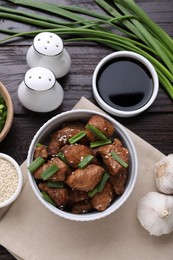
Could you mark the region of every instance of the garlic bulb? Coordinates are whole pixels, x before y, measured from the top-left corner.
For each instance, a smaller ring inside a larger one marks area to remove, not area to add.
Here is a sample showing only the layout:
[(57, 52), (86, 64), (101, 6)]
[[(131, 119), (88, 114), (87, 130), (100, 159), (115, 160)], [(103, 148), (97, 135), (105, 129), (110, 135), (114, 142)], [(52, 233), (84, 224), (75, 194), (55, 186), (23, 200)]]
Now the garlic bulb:
[(166, 194), (173, 194), (173, 154), (169, 154), (168, 156), (163, 157), (160, 161), (156, 163), (154, 170), (155, 176), (156, 184), (158, 191), (159, 191)]
[(162, 194), (158, 192), (150, 192), (143, 197), (139, 202), (137, 210), (137, 216), (141, 224), (150, 234), (151, 235), (159, 236), (163, 234), (167, 234), (173, 231), (173, 196), (167, 195)]

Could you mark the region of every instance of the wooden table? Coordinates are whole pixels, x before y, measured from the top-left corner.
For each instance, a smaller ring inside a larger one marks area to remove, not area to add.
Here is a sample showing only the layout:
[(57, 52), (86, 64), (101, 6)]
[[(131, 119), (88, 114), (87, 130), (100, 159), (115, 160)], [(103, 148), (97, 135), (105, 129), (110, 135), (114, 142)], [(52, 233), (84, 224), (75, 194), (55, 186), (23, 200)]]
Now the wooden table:
[[(103, 57), (112, 52), (113, 49), (92, 43), (65, 43), (66, 48), (70, 54), (72, 60), (72, 64), (69, 74), (59, 81), (62, 85), (65, 93), (64, 100), (61, 106), (55, 111), (48, 113), (34, 113), (24, 108), (20, 103), (17, 96), (17, 90), (19, 85), (23, 79), (25, 73), (28, 69), (26, 62), (26, 53), (29, 47), (32, 43), (32, 38), (25, 40), (11, 41), (0, 45), (0, 81), (5, 84), (11, 95), (14, 105), (14, 119), (12, 127), (8, 135), (3, 142), (0, 143), (0, 152), (6, 153), (10, 155), (20, 164), (26, 159), (29, 145), (34, 135), (41, 125), (53, 116), (62, 112), (72, 109), (82, 96), (84, 96), (91, 101), (96, 104), (92, 93), (91, 84), (92, 76), (94, 69), (97, 64)], [(138, 116), (131, 118), (115, 118), (120, 122), (155, 147), (165, 154), (173, 153), (173, 103), (161, 86), (160, 87), (158, 97), (152, 106), (145, 112)], [(149, 0), (137, 0), (136, 2), (148, 13), (151, 18), (167, 31), (169, 35), (173, 36), (173, 1), (167, 0), (159, 0), (155, 1)], [(57, 3), (78, 5), (92, 9), (98, 9), (94, 1), (90, 0), (83, 1), (79, 0), (72, 1), (68, 0), (62, 0)], [(14, 25), (16, 30), (25, 28), (25, 26), (11, 21), (0, 20), (0, 26), (7, 29)], [(10, 260), (15, 259), (7, 250), (0, 246), (0, 260)], [(12, 4), (6, 3), (8, 1), (0, 1), (1, 5), (12, 7)], [(56, 0), (49, 1), (56, 4)], [(5, 37), (1, 33), (0, 38)], [(33, 28), (27, 26), (28, 30)]]

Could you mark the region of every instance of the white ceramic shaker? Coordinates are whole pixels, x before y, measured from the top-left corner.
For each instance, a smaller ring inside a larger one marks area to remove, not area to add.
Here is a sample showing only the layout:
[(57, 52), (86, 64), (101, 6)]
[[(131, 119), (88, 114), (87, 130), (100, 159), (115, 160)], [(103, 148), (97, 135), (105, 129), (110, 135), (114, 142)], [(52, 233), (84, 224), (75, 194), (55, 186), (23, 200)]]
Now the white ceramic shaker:
[(65, 48), (64, 48), (62, 39), (57, 35), (53, 33), (49, 32), (42, 32), (37, 35), (34, 38), (32, 46), (28, 49), (26, 57), (27, 63), (30, 68), (37, 67), (37, 66), (42, 67), (48, 68), (48, 69), (52, 70), (55, 75), (56, 78), (60, 78), (66, 75), (69, 71), (71, 64), (71, 59), (69, 54)]
[(55, 76), (53, 72), (46, 68), (40, 67), (36, 67), (28, 70), (25, 75), (24, 79), (21, 83), (18, 88), (18, 97), (23, 106), (32, 111), (37, 112), (49, 112), (59, 107), (63, 100), (64, 94), (63, 90), (61, 86), (56, 80)]

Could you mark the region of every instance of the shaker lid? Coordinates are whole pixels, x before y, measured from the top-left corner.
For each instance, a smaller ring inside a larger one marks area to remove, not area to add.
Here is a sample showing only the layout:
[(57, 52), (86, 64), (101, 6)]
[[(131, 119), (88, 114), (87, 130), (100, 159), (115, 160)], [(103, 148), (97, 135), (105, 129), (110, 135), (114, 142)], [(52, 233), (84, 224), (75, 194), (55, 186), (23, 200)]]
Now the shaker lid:
[(35, 67), (30, 69), (26, 72), (24, 80), (26, 85), (31, 89), (37, 91), (46, 91), (52, 88), (54, 85), (56, 81), (55, 77), (53, 72), (46, 68), (42, 67)]
[(33, 45), (37, 52), (38, 52), (43, 55), (52, 56), (53, 56), (57, 55), (61, 53), (63, 49), (63, 42), (61, 38), (57, 35), (53, 33), (49, 32), (43, 32), (41, 33), (40, 33), (34, 38)]

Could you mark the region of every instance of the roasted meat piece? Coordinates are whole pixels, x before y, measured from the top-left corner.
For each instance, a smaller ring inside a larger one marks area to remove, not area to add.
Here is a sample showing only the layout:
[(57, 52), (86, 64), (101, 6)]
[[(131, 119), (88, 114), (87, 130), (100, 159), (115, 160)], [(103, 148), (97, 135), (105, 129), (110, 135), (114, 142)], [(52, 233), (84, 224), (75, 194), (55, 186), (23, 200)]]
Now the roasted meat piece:
[(63, 208), (65, 207), (68, 201), (69, 197), (68, 190), (65, 188), (50, 188), (45, 184), (47, 183), (39, 183), (39, 185), (38, 185), (40, 190), (43, 191), (44, 191), (54, 200), (58, 207)]
[[(71, 167), (75, 169), (77, 168), (79, 163), (82, 161), (85, 156), (89, 155), (93, 155), (93, 154), (92, 150), (88, 147), (84, 145), (79, 144), (76, 144), (72, 145), (65, 145), (61, 150), (63, 153), (66, 160)], [(94, 163), (94, 158), (93, 161)]]
[(49, 178), (50, 180), (57, 181), (64, 181), (65, 179), (66, 173), (68, 174), (70, 170), (69, 169), (67, 165), (61, 160), (57, 157), (56, 157), (52, 158), (53, 159), (47, 161), (47, 163), (45, 163), (34, 172), (34, 178), (37, 179), (41, 179), (41, 173), (43, 172), (52, 165), (53, 165), (53, 164), (58, 166), (59, 168), (59, 169), (54, 175)]
[(110, 183), (107, 182), (102, 192), (100, 193), (98, 192), (91, 200), (92, 204), (95, 209), (99, 211), (103, 211), (110, 205), (112, 201), (114, 196), (113, 189)]
[(88, 200), (80, 202), (79, 202), (75, 204), (75, 205), (72, 209), (72, 213), (77, 214), (82, 214), (87, 213), (93, 210), (93, 206), (91, 202), (92, 201), (86, 201)]
[[(109, 138), (113, 136), (114, 130), (115, 130), (113, 125), (108, 121), (102, 117), (98, 115), (94, 115), (89, 119), (88, 124), (92, 125), (102, 132), (107, 138)], [(98, 137), (91, 132), (92, 131), (86, 129), (87, 136), (90, 142), (97, 141), (98, 139)]]
[(44, 145), (39, 145), (41, 146), (37, 146), (35, 149), (34, 154), (34, 159), (38, 158), (39, 156), (43, 158), (43, 159), (47, 159), (48, 157), (48, 147)]
[(114, 176), (110, 176), (110, 180), (114, 189), (115, 193), (115, 194), (120, 195), (124, 193), (125, 186), (127, 181), (127, 173), (121, 173), (119, 174), (118, 174)]
[[(48, 148), (50, 156), (51, 155), (55, 155), (59, 152), (61, 147), (68, 143), (68, 139), (69, 139), (80, 132), (84, 130), (84, 124), (81, 123), (75, 124), (72, 123), (65, 126), (61, 129), (54, 132), (51, 137)], [(84, 144), (88, 143), (87, 138), (85, 137), (80, 140), (81, 144), (83, 142)]]
[(128, 150), (122, 146), (122, 143), (117, 139), (115, 139), (113, 143), (114, 144), (107, 145), (100, 147), (95, 150), (96, 155), (100, 155), (101, 156), (104, 163), (108, 170), (112, 175), (116, 175), (122, 173), (127, 173), (127, 169), (114, 159), (110, 153), (111, 152), (113, 151), (116, 154), (125, 162), (128, 164), (129, 157), (128, 152)]
[(95, 188), (96, 185), (98, 184), (102, 177), (105, 171), (101, 166), (95, 165), (93, 164), (89, 164), (86, 168), (82, 169), (76, 169), (72, 174), (68, 176), (66, 180), (66, 184), (70, 186), (73, 189), (81, 190), (82, 191), (90, 191)]

